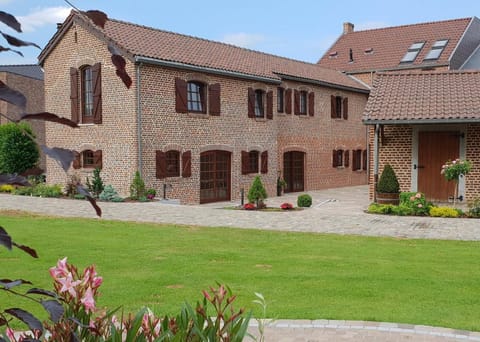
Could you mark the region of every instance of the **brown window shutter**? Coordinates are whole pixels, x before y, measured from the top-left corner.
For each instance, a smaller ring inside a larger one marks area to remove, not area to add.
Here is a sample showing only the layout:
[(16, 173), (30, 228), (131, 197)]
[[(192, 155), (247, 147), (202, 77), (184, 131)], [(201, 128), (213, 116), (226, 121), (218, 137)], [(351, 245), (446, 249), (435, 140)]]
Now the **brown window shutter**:
[(349, 167), (349, 154), (350, 156), (349, 150), (346, 150), (344, 153), (344, 167)]
[(244, 175), (249, 173), (249, 153), (245, 151), (241, 151), (241, 173)]
[(267, 119), (273, 119), (273, 91), (268, 91), (266, 96), (267, 102), (267, 107), (266, 111), (267, 111), (266, 115)]
[(102, 95), (101, 72), (101, 63), (97, 63), (92, 66), (92, 72), (93, 94), (93, 122), (96, 124), (102, 124)]
[(335, 150), (333, 150), (332, 157), (332, 167), (336, 167), (338, 166), (337, 161), (337, 151)]
[(71, 92), (70, 96), (71, 102), (71, 120), (77, 123), (79, 122), (79, 74), (77, 69), (72, 67), (71, 69), (70, 67), (70, 78)]
[(191, 177), (191, 151), (186, 151), (182, 153), (182, 177), (186, 178)]
[(102, 150), (98, 150), (93, 152), (94, 160), (95, 169), (96, 168), (100, 168), (101, 170), (103, 166), (102, 159)]
[(333, 95), (331, 95), (331, 118), (336, 118), (336, 97)]
[(215, 116), (219, 116), (221, 107), (220, 102), (220, 94), (221, 90), (220, 85), (221, 84), (217, 83), (209, 86), (209, 114)]
[(300, 93), (299, 91), (295, 89), (294, 92), (294, 113), (295, 115), (299, 115), (300, 109)]
[(78, 152), (74, 151), (74, 158), (72, 163), (72, 167), (75, 169), (77, 169), (81, 168), (81, 154)]
[(161, 179), (165, 178), (166, 176), (166, 157), (165, 152), (158, 150), (156, 150), (156, 178)]
[(248, 88), (248, 117), (250, 118), (254, 118), (255, 116), (255, 92), (253, 88)]
[(363, 150), (363, 170), (367, 170), (367, 159), (368, 157), (367, 150)]
[(308, 108), (309, 116), (314, 116), (315, 109), (314, 108), (315, 98), (315, 94), (314, 92), (310, 92), (308, 95)]
[(187, 82), (184, 80), (179, 78), (175, 78), (175, 106), (176, 112), (181, 113), (186, 113), (188, 112), (187, 101)]
[(292, 89), (287, 89), (285, 92), (285, 110), (286, 114), (292, 114)]
[(268, 151), (265, 151), (261, 153), (261, 173), (264, 174), (268, 173)]
[(352, 170), (354, 171), (358, 170), (357, 165), (357, 150), (353, 150), (352, 153)]
[(342, 107), (343, 111), (343, 119), (347, 120), (348, 118), (348, 98), (344, 98), (343, 101), (343, 109)]

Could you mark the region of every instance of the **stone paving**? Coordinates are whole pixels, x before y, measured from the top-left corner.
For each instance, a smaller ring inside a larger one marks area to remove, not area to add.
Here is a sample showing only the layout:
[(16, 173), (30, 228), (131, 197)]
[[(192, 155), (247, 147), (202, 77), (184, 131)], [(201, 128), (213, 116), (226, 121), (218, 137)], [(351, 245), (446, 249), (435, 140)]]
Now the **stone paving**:
[[(313, 198), (313, 207), (300, 211), (268, 212), (255, 211), (227, 210), (223, 208), (238, 206), (239, 202), (226, 202), (203, 205), (186, 206), (177, 204), (173, 201), (164, 200), (146, 203), (101, 203), (103, 214), (101, 219), (150, 222), (223, 227), (230, 227), (287, 231), (374, 236), (421, 239), (480, 240), (480, 221), (475, 219), (458, 219), (372, 215), (364, 212), (369, 203), (367, 186), (359, 186), (308, 192)], [(467, 341), (480, 341), (480, 333), (441, 328), (389, 323), (337, 321), (320, 320), (316, 321), (288, 321), (280, 320), (272, 323), (266, 330), (266, 341), (304, 341), (313, 342), (336, 341)], [(96, 218), (95, 212), (88, 202), (62, 199), (50, 199), (0, 194), (0, 209), (9, 210), (22, 210), (49, 215)], [(297, 194), (289, 194), (279, 197), (272, 197), (265, 202), (268, 206), (279, 207), (281, 203), (288, 202), (296, 205)], [(259, 333), (252, 321), (251, 334)]]

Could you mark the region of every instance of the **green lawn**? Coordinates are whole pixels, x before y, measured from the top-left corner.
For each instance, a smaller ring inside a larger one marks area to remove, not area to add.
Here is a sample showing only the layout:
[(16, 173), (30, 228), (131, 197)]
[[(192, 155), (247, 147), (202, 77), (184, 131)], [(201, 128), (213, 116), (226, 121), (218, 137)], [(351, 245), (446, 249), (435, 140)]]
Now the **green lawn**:
[[(0, 213), (0, 223), (13, 237), (15, 241), (35, 248), (40, 255), (40, 259), (33, 259), (19, 250), (9, 251), (0, 247), (1, 278), (31, 280), (37, 287), (52, 288), (48, 270), (60, 258), (68, 255), (68, 260), (82, 268), (93, 263), (97, 265), (99, 274), (105, 277), (99, 304), (112, 308), (123, 304), (127, 311), (136, 311), (143, 306), (148, 306), (159, 314), (176, 313), (184, 301), (194, 302), (201, 297), (201, 290), (220, 282), (228, 284), (238, 296), (238, 304), (253, 309), (254, 292), (261, 292), (267, 299), (269, 316), (285, 319), (336, 319), (385, 321), (440, 326), (480, 331), (480, 242), (470, 242), (376, 238), (221, 228), (130, 223), (102, 220), (53, 218), (5, 213)], [(18, 301), (2, 293), (0, 298), (1, 308), (18, 305)], [(254, 315), (261, 312), (255, 308)]]

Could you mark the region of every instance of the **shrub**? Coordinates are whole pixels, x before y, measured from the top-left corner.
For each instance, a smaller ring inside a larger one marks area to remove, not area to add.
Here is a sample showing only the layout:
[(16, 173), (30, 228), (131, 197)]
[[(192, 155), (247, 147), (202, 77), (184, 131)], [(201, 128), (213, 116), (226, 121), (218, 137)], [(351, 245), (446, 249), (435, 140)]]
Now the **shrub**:
[(60, 185), (55, 185), (39, 184), (35, 186), (34, 185), (32, 194), (33, 196), (44, 197), (59, 197), (63, 195), (62, 189)]
[(16, 188), (13, 193), (16, 195), (28, 196), (32, 196), (33, 194), (33, 187), (27, 186), (22, 186), (17, 188)]
[(474, 201), (469, 204), (469, 208), (468, 215), (471, 217), (479, 218), (480, 216), (480, 198), (476, 198)]
[(440, 217), (455, 218), (461, 216), (463, 213), (459, 209), (448, 207), (432, 207), (429, 212), (430, 216), (435, 217)]
[(156, 190), (152, 188), (151, 188), (146, 191), (146, 196), (148, 200), (153, 200), (155, 198), (156, 194)]
[(310, 207), (312, 204), (312, 197), (308, 194), (302, 194), (298, 196), (297, 201), (297, 206), (300, 207)]
[(104, 189), (104, 185), (100, 175), (101, 169), (97, 167), (97, 168), (94, 169), (93, 173), (93, 177), (91, 185), (91, 189), (89, 189), (94, 197), (98, 198), (100, 194)]
[(257, 208), (258, 206), (260, 201), (262, 201), (267, 198), (267, 194), (263, 184), (261, 180), (260, 176), (255, 176), (251, 187), (249, 190), (247, 197), (250, 203), (257, 203)]
[(407, 207), (411, 209), (411, 215), (424, 216), (429, 215), (429, 210), (433, 207), (433, 203), (427, 202), (424, 194), (419, 192), (402, 192), (400, 195), (400, 205)]
[(445, 177), (447, 181), (453, 180), (458, 181), (461, 175), (466, 175), (471, 171), (472, 165), (470, 161), (466, 160), (463, 161), (458, 159), (451, 161), (447, 161), (442, 167), (441, 172)]
[(4, 184), (0, 186), (0, 192), (11, 193), (15, 190), (15, 187), (12, 185), (8, 184)]
[(76, 174), (71, 174), (73, 175), (70, 175), (66, 185), (65, 186), (64, 191), (66, 195), (72, 198), (75, 198), (75, 194), (76, 196), (78, 193), (77, 189), (77, 185), (81, 183), (80, 178), (80, 176)]
[(367, 210), (367, 212), (375, 214), (391, 214), (393, 210), (394, 205), (389, 204), (385, 204), (371, 203)]
[(84, 200), (86, 197), (84, 195), (80, 194), (76, 194), (72, 197), (75, 199), (80, 200)]
[(112, 185), (109, 185), (105, 186), (103, 191), (99, 194), (99, 199), (103, 201), (114, 202), (119, 202), (123, 201), (123, 200), (118, 194), (116, 190), (114, 189)]
[(135, 175), (130, 187), (130, 198), (134, 200), (140, 200), (140, 198), (145, 197), (146, 197), (145, 192), (145, 184), (141, 176), (139, 171), (136, 171)]
[(38, 147), (34, 139), (35, 137), (30, 125), (24, 122), (19, 123), (8, 123), (0, 126), (0, 173), (22, 173), (27, 170), (36, 166), (40, 156)]
[(377, 192), (382, 193), (398, 193), (400, 188), (398, 180), (392, 167), (388, 164), (387, 163), (384, 167), (376, 188)]
[(293, 205), (290, 203), (284, 203), (280, 205), (280, 208), (284, 210), (288, 210), (293, 209)]

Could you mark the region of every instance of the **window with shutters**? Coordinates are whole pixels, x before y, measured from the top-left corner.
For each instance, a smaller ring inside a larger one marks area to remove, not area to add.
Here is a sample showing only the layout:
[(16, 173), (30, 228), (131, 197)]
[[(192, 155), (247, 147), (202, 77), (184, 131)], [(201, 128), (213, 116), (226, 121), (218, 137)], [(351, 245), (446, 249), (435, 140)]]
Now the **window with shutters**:
[(307, 113), (307, 94), (309, 94), (305, 91), (300, 91), (299, 94), (299, 114), (302, 115), (306, 115)]
[(74, 169), (87, 168), (89, 169), (94, 168), (102, 168), (102, 150), (93, 151), (91, 150), (85, 150), (80, 153), (78, 152), (74, 152), (74, 158), (72, 166)]
[(259, 169), (259, 152), (257, 151), (251, 151), (249, 152), (248, 165), (248, 173), (258, 173)]
[(166, 171), (166, 176), (169, 177), (179, 177), (180, 175), (180, 152), (175, 150), (170, 150), (165, 153)]
[(73, 122), (80, 123), (87, 123), (102, 124), (102, 96), (101, 73), (101, 63), (97, 63), (91, 66), (89, 65), (83, 65), (80, 69), (70, 68), (70, 86), (71, 116)]
[(350, 156), (349, 150), (346, 150), (340, 149), (338, 150), (333, 150), (332, 161), (332, 167), (341, 168), (345, 167), (349, 167), (349, 154)]
[(281, 87), (278, 87), (277, 90), (277, 112), (279, 113), (283, 113), (284, 111), (284, 99), (285, 89)]
[(362, 158), (363, 170), (367, 170), (368, 158), (368, 154), (367, 150), (363, 150), (362, 154)]
[(362, 150), (360, 149), (356, 149), (358, 150), (353, 150), (352, 159), (352, 169), (353, 171), (362, 170), (362, 159), (363, 161), (362, 154)]
[(336, 119), (342, 119), (347, 120), (348, 118), (348, 98), (346, 97), (331, 95), (331, 118)]
[(263, 118), (264, 116), (264, 91), (258, 89), (256, 90), (255, 91), (255, 101), (254, 103), (255, 105), (254, 109), (255, 117), (259, 118)]
[(206, 88), (203, 83), (194, 81), (187, 82), (187, 106), (189, 112), (206, 113), (205, 89)]
[(87, 150), (82, 152), (82, 166), (85, 168), (94, 168), (95, 166), (94, 156), (94, 152), (90, 150)]
[(93, 122), (93, 93), (92, 74), (92, 70), (91, 66), (85, 66), (81, 68), (81, 99), (82, 121), (84, 123), (89, 123)]

